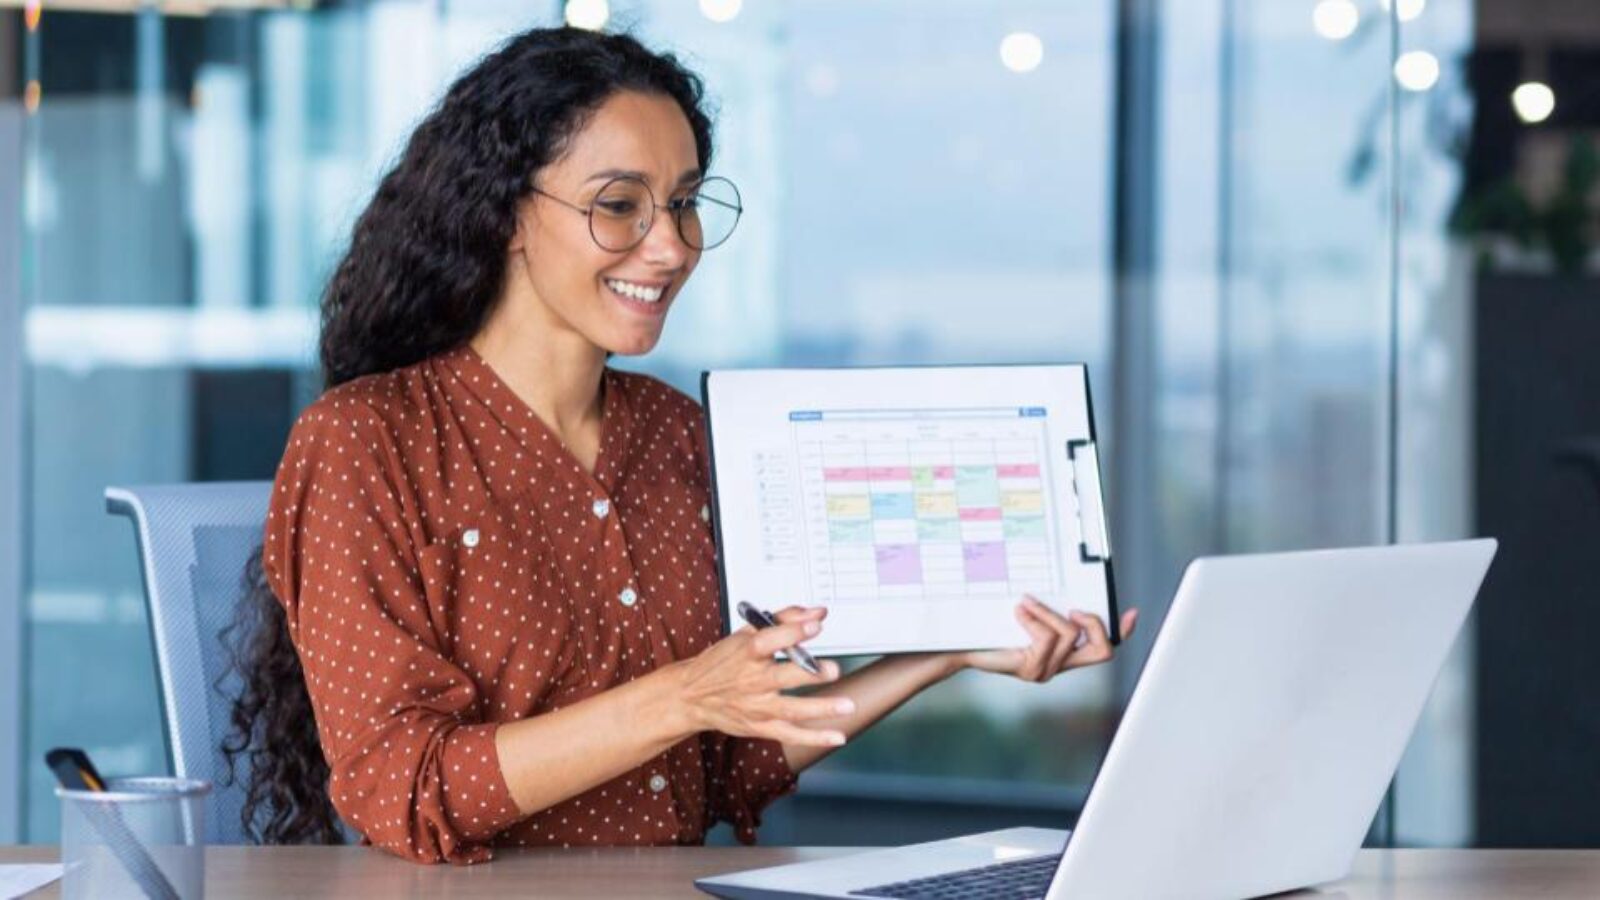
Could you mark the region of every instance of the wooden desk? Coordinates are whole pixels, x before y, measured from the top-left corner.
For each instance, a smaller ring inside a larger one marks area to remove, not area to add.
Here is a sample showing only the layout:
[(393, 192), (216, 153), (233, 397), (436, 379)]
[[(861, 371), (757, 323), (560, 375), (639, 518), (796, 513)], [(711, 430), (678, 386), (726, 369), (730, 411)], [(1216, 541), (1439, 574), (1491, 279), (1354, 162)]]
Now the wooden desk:
[[(427, 897), (472, 898), (535, 896), (542, 898), (637, 898), (706, 897), (691, 886), (695, 877), (736, 870), (855, 853), (851, 848), (668, 848), (501, 852), (492, 864), (465, 868), (412, 865), (370, 849), (347, 847), (213, 847), (207, 851), (207, 892), (212, 898)], [(1315, 891), (1284, 896), (1343, 898), (1349, 900), (1558, 900), (1600, 897), (1600, 850), (1400, 850), (1361, 852), (1351, 879)], [(51, 862), (58, 860), (56, 847), (0, 847), (0, 863)], [(29, 896), (30, 900), (59, 896), (59, 883)]]

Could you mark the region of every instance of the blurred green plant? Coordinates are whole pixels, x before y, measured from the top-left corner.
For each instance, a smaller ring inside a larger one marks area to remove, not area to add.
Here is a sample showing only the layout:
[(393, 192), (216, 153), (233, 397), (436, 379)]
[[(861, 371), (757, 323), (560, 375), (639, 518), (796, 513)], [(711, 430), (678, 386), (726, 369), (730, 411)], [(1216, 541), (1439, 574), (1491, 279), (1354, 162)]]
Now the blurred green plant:
[(1600, 151), (1591, 137), (1579, 133), (1571, 138), (1560, 182), (1554, 192), (1542, 203), (1535, 203), (1517, 181), (1508, 175), (1475, 192), (1462, 194), (1449, 220), (1451, 233), (1479, 241), (1479, 269), (1493, 268), (1493, 255), (1481, 239), (1493, 236), (1506, 236), (1523, 250), (1547, 252), (1557, 271), (1564, 275), (1581, 275), (1593, 251), (1600, 228), (1600, 209), (1596, 209), (1596, 188), (1600, 183)]

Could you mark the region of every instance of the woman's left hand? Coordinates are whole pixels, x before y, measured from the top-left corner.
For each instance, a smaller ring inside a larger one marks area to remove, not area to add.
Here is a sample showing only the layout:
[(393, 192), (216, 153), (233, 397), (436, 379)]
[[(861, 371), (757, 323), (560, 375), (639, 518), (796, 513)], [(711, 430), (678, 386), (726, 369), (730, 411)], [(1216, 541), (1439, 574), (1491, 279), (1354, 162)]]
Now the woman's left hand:
[[(1098, 616), (1076, 611), (1064, 616), (1029, 595), (1025, 595), (1016, 612), (1017, 618), (1033, 639), (1028, 647), (973, 651), (955, 654), (958, 663), (964, 667), (1011, 675), (1023, 680), (1042, 683), (1067, 670), (1102, 663), (1112, 658), (1114, 652), (1105, 625)], [(1137, 610), (1128, 610), (1121, 617), (1121, 638), (1125, 640), (1133, 633), (1137, 620)], [(1080, 645), (1080, 634), (1085, 635)]]

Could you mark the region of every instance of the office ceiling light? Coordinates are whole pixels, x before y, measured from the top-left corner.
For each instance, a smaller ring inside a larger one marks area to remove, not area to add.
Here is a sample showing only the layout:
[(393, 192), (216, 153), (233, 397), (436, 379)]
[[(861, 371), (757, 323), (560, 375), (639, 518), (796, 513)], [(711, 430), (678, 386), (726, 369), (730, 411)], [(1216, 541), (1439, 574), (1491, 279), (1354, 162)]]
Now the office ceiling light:
[(742, 0), (699, 0), (699, 8), (704, 16), (714, 22), (723, 23), (728, 22), (736, 18), (742, 9)]
[[(1426, 6), (1426, 0), (1399, 0), (1396, 9), (1397, 18), (1402, 22), (1409, 22), (1419, 17), (1423, 12)], [(1392, 0), (1380, 0), (1382, 8), (1386, 13), (1395, 5)]]
[(1314, 29), (1321, 37), (1336, 41), (1342, 40), (1353, 34), (1359, 24), (1360, 16), (1359, 9), (1352, 0), (1320, 0), (1313, 9), (1312, 18)]
[(1556, 100), (1554, 92), (1548, 85), (1538, 81), (1528, 81), (1516, 86), (1511, 95), (1512, 105), (1517, 115), (1524, 123), (1535, 124), (1545, 121), (1553, 112)]
[(1415, 92), (1427, 91), (1433, 87), (1437, 81), (1440, 73), (1439, 62), (1434, 55), (1426, 51), (1410, 51), (1401, 55), (1396, 61), (1393, 68), (1394, 76), (1403, 89)]
[(1037, 68), (1042, 62), (1043, 52), (1042, 42), (1038, 36), (1028, 32), (1015, 32), (1005, 36), (1001, 42), (999, 51), (1002, 64), (1011, 71), (1021, 73), (1029, 72)]
[(567, 0), (564, 12), (564, 17), (567, 24), (573, 27), (597, 32), (604, 27), (609, 18), (609, 7), (606, 0)]

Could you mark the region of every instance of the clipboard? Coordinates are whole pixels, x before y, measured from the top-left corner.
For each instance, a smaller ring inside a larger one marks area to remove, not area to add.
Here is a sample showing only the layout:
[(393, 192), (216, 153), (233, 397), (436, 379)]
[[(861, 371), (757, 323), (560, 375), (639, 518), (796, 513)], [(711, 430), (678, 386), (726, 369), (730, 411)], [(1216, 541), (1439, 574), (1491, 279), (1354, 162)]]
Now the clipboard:
[(774, 612), (789, 605), (825, 605), (830, 611), (822, 634), (805, 644), (815, 657), (1022, 647), (1030, 640), (1013, 611), (1026, 592), (1059, 611), (1082, 610), (1102, 617), (1113, 643), (1120, 643), (1111, 540), (1086, 365), (1076, 364), (905, 367), (730, 370), (703, 371), (701, 385), (710, 456), (712, 512), (725, 634), (743, 625), (734, 611), (741, 600)]

